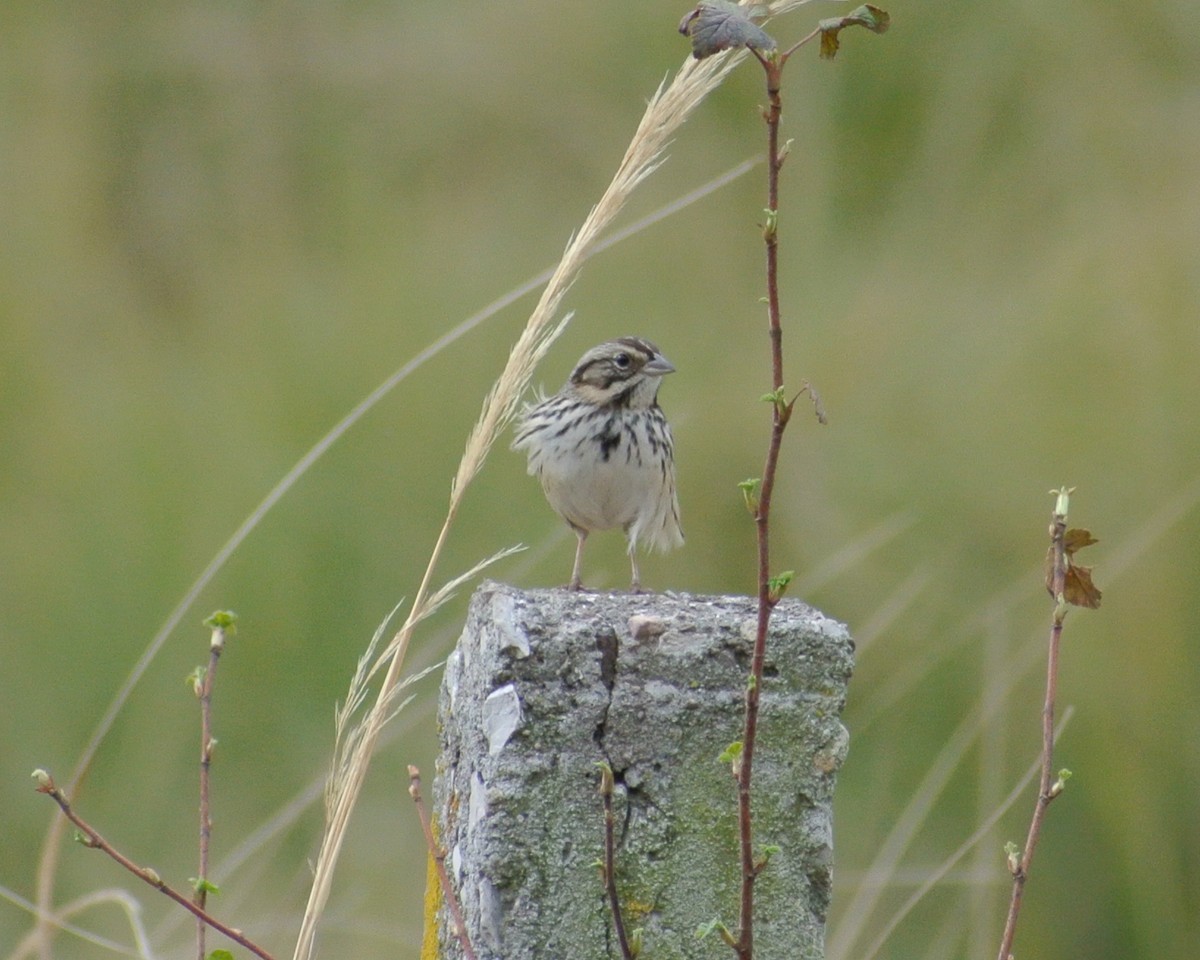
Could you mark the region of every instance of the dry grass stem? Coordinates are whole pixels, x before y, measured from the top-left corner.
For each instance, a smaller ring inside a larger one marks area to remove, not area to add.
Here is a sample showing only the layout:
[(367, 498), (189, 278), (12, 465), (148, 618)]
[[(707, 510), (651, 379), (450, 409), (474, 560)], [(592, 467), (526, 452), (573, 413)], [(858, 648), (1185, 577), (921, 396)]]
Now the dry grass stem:
[(811, 0), (777, 0), (768, 5), (770, 16), (775, 17), (782, 15), (800, 6), (805, 5)]
[(571, 317), (556, 321), (561, 303), (591, 249), (639, 184), (655, 170), (672, 135), (710, 91), (717, 86), (739, 58), (735, 56), (717, 56), (705, 61), (686, 60), (670, 85), (661, 86), (648, 105), (632, 141), (610, 185), (570, 242), (483, 406), (480, 416), (470, 435), (452, 485), (447, 514), (405, 622), (379, 661), (388, 667), (376, 700), (352, 735), (352, 747), (345, 763), (340, 765), (329, 795), (334, 797), (317, 862), (313, 884), (294, 953), (294, 960), (310, 960), (314, 952), (316, 930), (331, 888), (332, 876), (352, 813), (361, 790), (379, 734), (392, 710), (393, 697), (415, 626), (428, 614), (431, 580), (446, 539), (468, 485), (477, 474), (491, 448), (514, 416), (538, 362)]
[[(128, 891), (118, 888), (106, 888), (91, 892), (64, 905), (52, 916), (42, 918), (52, 927), (116, 955), (134, 957), (140, 960), (156, 960), (142, 920), (142, 903)], [(130, 947), (94, 933), (69, 922), (70, 918), (94, 907), (116, 905), (125, 916), (135, 945)], [(26, 960), (38, 952), (40, 946), (38, 929), (34, 928), (21, 940), (7, 956), (7, 960)], [(25, 910), (36, 913), (36, 905), (6, 888), (0, 888), (0, 897)]]

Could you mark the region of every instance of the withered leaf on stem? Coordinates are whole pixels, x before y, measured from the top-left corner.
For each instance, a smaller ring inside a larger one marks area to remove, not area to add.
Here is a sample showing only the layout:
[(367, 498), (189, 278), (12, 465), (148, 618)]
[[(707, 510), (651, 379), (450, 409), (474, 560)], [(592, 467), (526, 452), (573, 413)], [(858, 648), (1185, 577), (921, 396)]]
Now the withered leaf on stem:
[(1064, 535), (1064, 550), (1069, 557), (1079, 550), (1099, 542), (1088, 529), (1068, 529)]
[(861, 26), (875, 33), (882, 34), (890, 27), (890, 15), (885, 11), (871, 4), (864, 4), (845, 16), (820, 20), (818, 27), (821, 33), (820, 48), (820, 58), (825, 59), (832, 59), (836, 54), (840, 46), (838, 34), (843, 28), (851, 26)]
[(1072, 605), (1095, 609), (1100, 606), (1102, 593), (1094, 584), (1091, 577), (1091, 567), (1078, 566), (1072, 563), (1067, 567), (1064, 589), (1064, 598)]
[[(1092, 568), (1078, 565), (1074, 562), (1073, 557), (1076, 552), (1099, 541), (1087, 529), (1072, 529), (1065, 532), (1063, 542), (1065, 568), (1064, 587), (1064, 600), (1071, 605), (1095, 609), (1100, 606), (1102, 593), (1094, 584), (1091, 576)], [(1046, 584), (1048, 592), (1053, 596), (1054, 550), (1053, 545), (1048, 552), (1046, 562)]]
[(777, 45), (775, 40), (753, 21), (752, 17), (764, 17), (768, 8), (757, 4), (744, 7), (728, 0), (705, 0), (683, 17), (678, 31), (691, 39), (694, 59), (702, 59), (724, 50), (741, 47), (764, 51), (774, 50)]

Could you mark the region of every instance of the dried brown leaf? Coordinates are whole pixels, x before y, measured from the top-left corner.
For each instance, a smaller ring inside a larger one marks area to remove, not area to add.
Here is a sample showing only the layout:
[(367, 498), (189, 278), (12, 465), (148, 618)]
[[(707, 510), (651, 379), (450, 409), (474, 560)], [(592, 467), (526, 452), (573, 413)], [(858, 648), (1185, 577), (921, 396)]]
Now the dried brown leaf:
[(1064, 599), (1072, 605), (1094, 609), (1099, 608), (1101, 601), (1101, 591), (1094, 585), (1091, 575), (1092, 568), (1081, 566), (1068, 562), (1064, 584)]
[(1069, 557), (1079, 550), (1099, 542), (1091, 533), (1088, 529), (1069, 529), (1064, 535), (1064, 550)]
[[(1063, 537), (1063, 545), (1065, 569), (1064, 582), (1064, 600), (1071, 605), (1095, 609), (1100, 606), (1102, 593), (1094, 584), (1091, 574), (1092, 568), (1076, 564), (1073, 560), (1074, 554), (1086, 547), (1099, 542), (1088, 530), (1079, 528), (1066, 531)], [(1045, 567), (1046, 575), (1046, 586), (1049, 593), (1054, 596), (1054, 549), (1052, 545), (1047, 554)]]

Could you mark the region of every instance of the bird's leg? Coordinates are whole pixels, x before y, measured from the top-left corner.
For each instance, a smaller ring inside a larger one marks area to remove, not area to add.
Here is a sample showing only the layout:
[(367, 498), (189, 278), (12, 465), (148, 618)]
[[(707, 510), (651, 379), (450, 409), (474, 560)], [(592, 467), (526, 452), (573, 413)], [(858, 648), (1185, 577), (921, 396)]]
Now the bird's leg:
[(637, 560), (636, 547), (636, 543), (631, 540), (629, 546), (629, 554), (631, 566), (631, 585), (630, 589), (631, 593), (637, 594), (645, 592), (640, 583), (640, 577)]
[(581, 528), (572, 526), (577, 538), (577, 546), (572, 574), (568, 589), (575, 591), (583, 590), (581, 579), (581, 564), (584, 545), (589, 532)]

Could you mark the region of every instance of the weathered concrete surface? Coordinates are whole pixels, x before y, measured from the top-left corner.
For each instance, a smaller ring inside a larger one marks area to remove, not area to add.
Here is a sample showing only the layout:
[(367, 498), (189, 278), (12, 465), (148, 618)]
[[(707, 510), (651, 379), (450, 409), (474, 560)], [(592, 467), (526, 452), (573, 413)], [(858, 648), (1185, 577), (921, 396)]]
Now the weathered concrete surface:
[[(736, 927), (739, 883), (735, 783), (718, 755), (739, 737), (755, 616), (753, 598), (680, 595), (576, 594), (561, 589), (525, 591), (488, 581), (476, 591), (463, 635), (447, 666), (440, 706), (442, 749), (435, 792), (441, 840), (448, 850), (474, 949), (481, 960), (607, 960), (619, 956), (596, 862), (603, 857), (603, 817), (596, 762), (606, 760), (617, 774), (617, 876), (627, 927), (644, 929), (643, 956), (659, 960), (729, 956), (729, 949), (714, 939), (697, 940), (695, 928), (717, 917)], [(766, 960), (805, 960), (822, 957), (832, 860), (831, 804), (836, 772), (846, 753), (849, 738), (839, 719), (852, 666), (852, 646), (847, 629), (799, 601), (785, 600), (775, 610), (768, 647), (754, 785), (756, 843), (780, 847), (757, 882), (756, 957)], [(457, 960), (462, 954), (447, 930), (442, 910), (440, 956)]]

